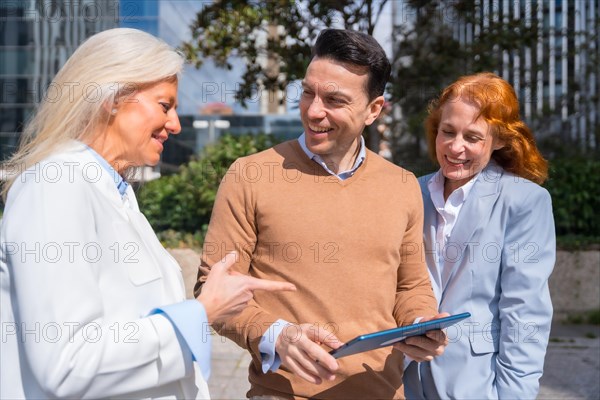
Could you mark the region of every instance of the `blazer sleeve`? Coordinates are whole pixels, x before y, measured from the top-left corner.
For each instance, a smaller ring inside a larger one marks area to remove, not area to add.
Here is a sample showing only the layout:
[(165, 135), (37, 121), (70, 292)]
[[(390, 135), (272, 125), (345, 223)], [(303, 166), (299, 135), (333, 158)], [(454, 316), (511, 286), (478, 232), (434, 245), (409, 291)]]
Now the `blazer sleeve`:
[(536, 398), (539, 388), (539, 380), (542, 374), (545, 354), (548, 342), (553, 310), (547, 282), (554, 266), (556, 249), (555, 233), (550, 194), (538, 185), (524, 201), (519, 201), (514, 210), (510, 210), (505, 231), (505, 242), (503, 248), (500, 282), (501, 290), (499, 305), (500, 326), (499, 351), (496, 361), (496, 383), (499, 399)]
[(7, 206), (2, 229), (6, 260), (11, 276), (11, 296), (20, 334), (21, 357), (25, 357), (35, 379), (48, 396), (60, 398), (89, 398), (110, 397), (147, 389), (178, 380), (192, 373), (191, 353), (180, 345), (175, 331), (165, 316), (157, 315), (146, 317), (140, 315), (131, 320), (121, 320), (105, 313), (103, 299), (107, 296), (122, 296), (124, 301), (131, 301), (118, 281), (102, 282), (102, 267), (114, 262), (107, 243), (100, 243), (97, 235), (89, 184), (62, 179), (56, 183), (45, 181), (24, 183)]
[[(215, 201), (206, 237), (204, 242), (202, 258), (194, 294), (198, 296), (212, 266), (226, 255), (230, 251), (235, 250), (239, 253), (233, 269), (243, 274), (250, 274), (250, 265), (257, 242), (256, 203), (252, 183), (245, 179), (242, 173), (246, 162), (245, 158), (241, 158), (232, 164), (220, 184)], [(212, 325), (218, 333), (229, 338), (243, 348), (250, 350), (256, 360), (261, 361), (259, 346), (260, 340), (271, 324), (279, 319), (269, 313), (252, 299), (241, 313), (228, 319), (226, 323)]]

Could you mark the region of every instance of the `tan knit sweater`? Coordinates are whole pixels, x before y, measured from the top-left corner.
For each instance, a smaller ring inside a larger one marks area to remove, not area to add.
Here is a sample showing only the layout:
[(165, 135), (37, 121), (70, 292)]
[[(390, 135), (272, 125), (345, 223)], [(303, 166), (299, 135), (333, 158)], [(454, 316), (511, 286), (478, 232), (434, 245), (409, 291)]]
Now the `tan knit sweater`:
[(363, 164), (352, 177), (343, 181), (326, 173), (323, 168), (307, 157), (295, 139), (260, 153), (237, 160), (228, 171), (219, 188), (204, 248), (199, 287), (210, 265), (218, 261), (229, 251), (236, 249), (241, 253), (236, 268), (255, 277), (294, 282), (298, 292), (268, 293), (257, 291), (249, 307), (233, 320), (217, 330), (251, 352), (253, 359), (249, 369), (251, 388), (249, 395), (273, 395), (287, 398), (360, 399), (381, 399), (402, 398), (402, 354), (391, 347), (341, 358), (337, 380), (314, 386), (280, 368), (276, 373), (262, 374), (258, 345), (262, 334), (279, 318), (295, 323), (314, 323), (335, 331), (340, 340), (347, 341), (361, 334), (413, 323), (416, 317), (437, 314), (436, 304), (424, 262), (422, 242), (423, 209), (419, 186), (413, 174), (394, 165), (369, 150)]

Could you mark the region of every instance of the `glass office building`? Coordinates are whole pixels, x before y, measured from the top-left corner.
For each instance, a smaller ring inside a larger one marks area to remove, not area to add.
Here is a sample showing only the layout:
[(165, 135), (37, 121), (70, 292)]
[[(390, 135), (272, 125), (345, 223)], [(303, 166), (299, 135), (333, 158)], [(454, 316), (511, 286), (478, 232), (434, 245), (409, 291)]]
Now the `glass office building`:
[(96, 33), (119, 25), (119, 1), (108, 0), (3, 0), (0, 3), (0, 160), (4, 160), (16, 149), (22, 127), (44, 94), (46, 89), (57, 72), (82, 41)]
[(481, 14), (482, 26), (456, 25), (455, 36), (466, 41), (471, 33), (476, 37), (478, 29), (485, 29), (486, 22), (492, 20), (507, 22), (511, 19), (522, 19), (525, 23), (525, 27), (536, 31), (538, 36), (535, 45), (512, 52), (504, 51), (496, 72), (512, 83), (521, 100), (525, 118), (534, 119), (541, 131), (575, 139), (592, 148), (597, 146), (596, 140), (600, 132), (600, 70), (598, 66), (600, 46), (600, 0), (478, 0), (477, 4)]
[(597, 148), (597, 141), (600, 136), (600, 57), (600, 0), (473, 0), (474, 21), (452, 21), (454, 38), (463, 44), (476, 42), (478, 35), (492, 24), (508, 25), (510, 21), (518, 20), (524, 23), (524, 29), (537, 33), (535, 44), (512, 51), (500, 50), (496, 51), (497, 66), (495, 72), (513, 84), (520, 100), (524, 117), (531, 123), (538, 137), (549, 135), (577, 141), (585, 148)]
[(159, 25), (160, 0), (120, 0), (120, 27), (138, 29), (149, 33), (160, 38)]
[[(142, 30), (161, 38), (175, 48), (190, 37), (189, 24), (205, 2), (173, 2), (166, 0), (0, 0), (0, 161), (7, 159), (16, 149), (23, 126), (44, 95), (46, 89), (60, 68), (79, 45), (88, 37), (98, 32), (115, 27), (128, 27)], [(231, 60), (237, 67), (232, 71), (224, 71), (208, 61), (200, 71), (186, 64), (179, 86), (179, 110), (183, 129), (181, 135), (172, 137), (165, 148), (162, 161), (156, 169), (172, 171), (225, 131), (235, 134), (264, 132), (284, 137), (299, 136), (302, 130), (298, 115), (259, 115), (259, 99), (250, 102), (250, 109), (246, 110), (234, 103), (234, 94), (244, 60)], [(227, 116), (203, 116), (205, 106), (216, 102), (229, 106), (235, 115)], [(195, 128), (193, 122), (201, 119), (228, 120), (228, 129), (216, 127), (211, 136), (209, 129)]]

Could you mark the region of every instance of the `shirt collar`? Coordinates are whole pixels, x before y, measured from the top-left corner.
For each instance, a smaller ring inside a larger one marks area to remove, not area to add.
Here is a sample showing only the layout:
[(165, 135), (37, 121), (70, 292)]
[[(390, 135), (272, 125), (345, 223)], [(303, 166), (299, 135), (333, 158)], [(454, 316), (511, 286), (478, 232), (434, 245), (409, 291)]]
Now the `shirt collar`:
[(109, 174), (112, 178), (122, 198), (124, 196), (129, 186), (129, 183), (125, 181), (123, 177), (100, 155), (96, 151), (90, 147), (86, 145), (87, 150), (94, 156), (99, 163)]
[[(430, 178), (427, 184), (432, 199), (441, 199), (441, 201), (434, 201), (434, 205), (443, 207), (444, 203), (443, 199), (445, 178), (442, 173), (441, 168)], [(465, 201), (480, 173), (479, 171), (466, 183), (454, 191), (448, 198), (449, 201), (451, 197), (460, 203)], [(439, 202), (440, 204), (435, 204)]]
[(337, 174), (330, 169), (322, 158), (318, 155), (311, 152), (306, 145), (305, 134), (306, 133), (302, 133), (298, 140), (300, 146), (307, 156), (312, 160), (313, 160), (323, 167), (329, 174), (336, 176), (340, 179), (344, 180), (352, 176), (356, 171), (360, 167), (364, 161), (366, 157), (366, 148), (363, 136), (360, 137), (359, 149), (359, 153), (354, 163), (353, 167), (349, 170), (338, 173)]

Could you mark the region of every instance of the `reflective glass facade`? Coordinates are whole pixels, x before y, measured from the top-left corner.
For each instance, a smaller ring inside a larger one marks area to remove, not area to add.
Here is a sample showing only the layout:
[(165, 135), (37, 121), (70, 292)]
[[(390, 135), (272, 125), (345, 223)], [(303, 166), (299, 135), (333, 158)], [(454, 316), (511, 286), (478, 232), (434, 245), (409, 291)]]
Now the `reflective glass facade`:
[(59, 69), (83, 40), (96, 33), (119, 25), (119, 11), (120, 4), (118, 0), (1, 0), (0, 5), (0, 160), (6, 159), (16, 148), (22, 127), (44, 94), (45, 90)]

